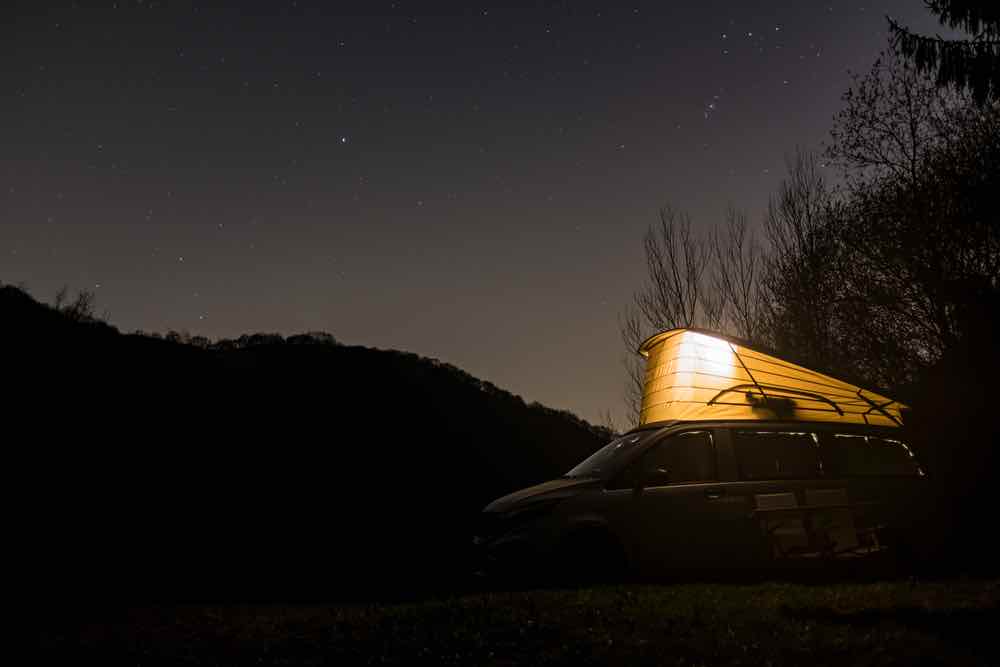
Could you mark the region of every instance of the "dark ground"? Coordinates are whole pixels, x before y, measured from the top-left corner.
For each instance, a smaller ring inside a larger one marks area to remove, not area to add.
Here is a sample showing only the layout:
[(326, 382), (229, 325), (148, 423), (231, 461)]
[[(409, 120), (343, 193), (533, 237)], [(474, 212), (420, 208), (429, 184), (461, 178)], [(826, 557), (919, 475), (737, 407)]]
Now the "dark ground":
[(557, 590), (482, 592), (455, 597), (394, 604), (188, 605), (105, 608), (51, 606), (38, 615), (37, 664), (217, 665), (358, 664), (444, 664), (799, 665), (1000, 665), (1000, 580), (954, 580), (938, 582), (879, 582), (814, 585), (792, 583), (637, 585)]

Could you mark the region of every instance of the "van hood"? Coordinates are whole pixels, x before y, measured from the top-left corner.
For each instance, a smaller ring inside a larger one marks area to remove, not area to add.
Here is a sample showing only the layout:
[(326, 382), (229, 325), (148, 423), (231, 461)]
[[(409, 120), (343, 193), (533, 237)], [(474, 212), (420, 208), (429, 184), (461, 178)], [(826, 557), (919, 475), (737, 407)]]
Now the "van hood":
[(511, 493), (495, 500), (485, 507), (484, 512), (497, 512), (501, 513), (509, 511), (520, 505), (526, 505), (536, 501), (561, 499), (574, 495), (587, 488), (592, 488), (601, 484), (601, 480), (592, 478), (563, 478), (546, 482)]

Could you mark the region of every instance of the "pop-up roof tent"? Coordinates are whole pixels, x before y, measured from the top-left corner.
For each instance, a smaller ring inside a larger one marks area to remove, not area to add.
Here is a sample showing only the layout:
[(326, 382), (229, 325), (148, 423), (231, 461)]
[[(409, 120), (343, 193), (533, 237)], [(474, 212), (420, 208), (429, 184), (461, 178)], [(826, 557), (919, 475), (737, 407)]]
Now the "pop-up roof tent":
[(711, 419), (816, 421), (901, 426), (901, 409), (906, 407), (896, 401), (851, 384), (755, 350), (726, 337), (691, 329), (674, 329), (651, 336), (638, 349), (647, 360), (639, 425), (670, 420), (682, 421)]

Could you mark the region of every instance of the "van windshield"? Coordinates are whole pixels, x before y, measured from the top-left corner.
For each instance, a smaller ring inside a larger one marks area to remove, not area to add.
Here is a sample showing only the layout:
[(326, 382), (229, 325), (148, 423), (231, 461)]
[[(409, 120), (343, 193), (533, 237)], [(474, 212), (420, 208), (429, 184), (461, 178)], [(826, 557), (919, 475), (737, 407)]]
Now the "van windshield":
[(634, 449), (645, 437), (645, 433), (627, 435), (617, 439), (604, 446), (568, 472), (565, 477), (575, 477), (600, 478), (604, 476), (610, 471), (617, 468), (619, 463), (624, 459), (626, 454)]

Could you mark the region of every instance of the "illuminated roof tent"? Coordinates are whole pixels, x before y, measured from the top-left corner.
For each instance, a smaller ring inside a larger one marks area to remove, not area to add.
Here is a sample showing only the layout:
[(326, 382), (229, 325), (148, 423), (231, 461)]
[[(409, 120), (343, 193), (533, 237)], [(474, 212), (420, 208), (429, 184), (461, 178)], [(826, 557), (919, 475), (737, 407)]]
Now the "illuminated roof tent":
[(752, 349), (726, 338), (692, 329), (674, 329), (654, 335), (641, 344), (638, 353), (647, 358), (639, 425), (670, 420), (690, 421), (707, 419), (816, 421), (901, 426), (901, 411), (905, 406), (896, 401), (848, 383)]

